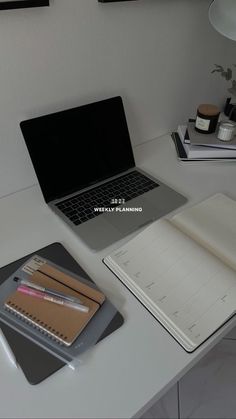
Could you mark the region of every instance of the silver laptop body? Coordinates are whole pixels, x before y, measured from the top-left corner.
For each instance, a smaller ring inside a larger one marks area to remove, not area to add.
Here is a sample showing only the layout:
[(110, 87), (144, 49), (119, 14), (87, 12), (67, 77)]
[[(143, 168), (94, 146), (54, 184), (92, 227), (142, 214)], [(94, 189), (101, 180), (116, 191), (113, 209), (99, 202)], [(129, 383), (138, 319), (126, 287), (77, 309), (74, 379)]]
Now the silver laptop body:
[[(66, 222), (73, 230), (91, 249), (98, 250), (104, 248), (132, 232), (161, 217), (185, 203), (186, 198), (164, 184), (138, 168), (135, 165), (123, 104), (121, 97), (115, 97), (109, 99), (21, 122), (21, 129), (46, 202), (56, 214)], [(137, 183), (129, 184), (129, 191), (135, 190), (134, 198), (124, 200), (121, 195), (129, 196), (125, 191), (127, 182), (127, 189), (130, 179)], [(139, 194), (139, 186), (136, 178), (141, 180), (145, 185), (150, 183), (150, 190), (142, 189)], [(116, 190), (112, 185), (122, 184), (122, 194), (112, 192)], [(81, 206), (81, 201), (91, 208), (89, 217), (84, 213), (85, 205)], [(102, 191), (108, 192), (109, 200), (104, 196), (107, 205), (103, 205)], [(100, 197), (98, 203), (91, 197), (95, 194)], [(78, 222), (77, 215), (81, 216)]]

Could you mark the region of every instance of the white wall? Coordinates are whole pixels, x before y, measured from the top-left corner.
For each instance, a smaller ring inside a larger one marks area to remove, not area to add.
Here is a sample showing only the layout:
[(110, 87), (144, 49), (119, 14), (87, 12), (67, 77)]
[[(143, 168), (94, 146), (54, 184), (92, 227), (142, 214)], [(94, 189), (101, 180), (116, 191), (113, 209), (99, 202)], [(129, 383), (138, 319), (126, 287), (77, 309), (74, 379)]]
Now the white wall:
[(95, 0), (51, 0), (51, 8), (31, 9), (0, 12), (0, 197), (33, 184), (36, 180), (19, 128), (19, 122), (24, 119), (118, 94), (123, 95), (133, 144), (136, 144), (153, 138), (175, 128), (178, 123), (183, 122), (190, 116), (194, 114), (196, 106), (201, 102), (209, 102), (222, 103), (226, 90), (226, 85), (223, 79), (209, 73), (215, 63), (231, 63), (234, 59), (236, 48), (234, 43), (217, 34), (208, 23), (207, 10), (211, 0), (141, 0), (134, 2), (100, 4)]

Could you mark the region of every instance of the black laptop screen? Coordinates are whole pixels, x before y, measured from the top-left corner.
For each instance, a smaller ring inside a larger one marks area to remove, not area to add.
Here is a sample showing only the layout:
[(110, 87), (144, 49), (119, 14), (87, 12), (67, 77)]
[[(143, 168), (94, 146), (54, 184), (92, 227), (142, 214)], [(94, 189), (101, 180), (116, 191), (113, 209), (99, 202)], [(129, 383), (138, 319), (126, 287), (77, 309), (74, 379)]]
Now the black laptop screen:
[(56, 199), (117, 174), (134, 166), (134, 160), (123, 104), (120, 96), (102, 101), (67, 110), (21, 122), (20, 126), (38, 179), (46, 202)]

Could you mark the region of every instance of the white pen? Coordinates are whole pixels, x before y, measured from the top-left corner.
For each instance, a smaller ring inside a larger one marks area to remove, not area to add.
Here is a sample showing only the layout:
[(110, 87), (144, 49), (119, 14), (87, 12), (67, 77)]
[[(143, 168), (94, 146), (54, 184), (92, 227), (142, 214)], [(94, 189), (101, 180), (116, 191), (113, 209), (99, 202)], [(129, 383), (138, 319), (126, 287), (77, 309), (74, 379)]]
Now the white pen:
[(61, 306), (69, 307), (70, 308), (81, 311), (86, 313), (89, 312), (89, 307), (82, 304), (76, 303), (59, 298), (53, 297), (52, 295), (48, 294), (45, 292), (38, 291), (25, 285), (22, 285), (18, 286), (17, 291), (29, 296), (30, 296), (57, 304)]
[(0, 330), (0, 342), (5, 353), (13, 366), (17, 368), (18, 366), (16, 359), (12, 350), (9, 344), (8, 343), (6, 338), (1, 329)]

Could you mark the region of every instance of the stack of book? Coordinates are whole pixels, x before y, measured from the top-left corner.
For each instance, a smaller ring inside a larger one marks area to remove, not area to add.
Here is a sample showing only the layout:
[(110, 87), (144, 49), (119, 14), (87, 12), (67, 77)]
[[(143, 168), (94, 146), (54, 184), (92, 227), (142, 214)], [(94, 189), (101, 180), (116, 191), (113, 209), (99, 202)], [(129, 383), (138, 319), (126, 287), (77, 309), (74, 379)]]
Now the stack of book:
[(216, 135), (217, 132), (212, 134), (206, 134), (198, 133), (194, 127), (196, 122), (190, 120), (187, 125), (182, 125), (178, 126), (177, 132), (172, 132), (172, 138), (175, 144), (178, 158), (179, 160), (186, 161), (232, 161), (236, 160), (236, 136), (231, 141), (225, 142), (218, 139)]

